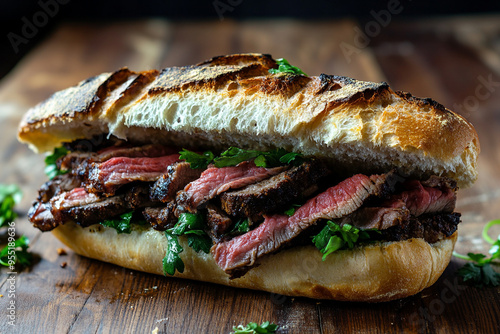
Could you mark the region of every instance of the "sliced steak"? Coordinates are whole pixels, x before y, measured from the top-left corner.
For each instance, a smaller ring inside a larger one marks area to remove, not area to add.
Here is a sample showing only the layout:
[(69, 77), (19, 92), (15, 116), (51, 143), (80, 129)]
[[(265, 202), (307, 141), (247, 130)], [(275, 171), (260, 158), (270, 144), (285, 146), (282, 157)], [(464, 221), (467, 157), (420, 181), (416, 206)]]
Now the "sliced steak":
[(270, 168), (256, 167), (253, 162), (243, 162), (234, 167), (226, 167), (220, 168), (212, 167), (205, 170), (198, 179), (188, 184), (177, 196), (177, 202), (181, 210), (185, 210), (191, 212), (196, 212), (197, 208), (213, 198), (230, 189), (239, 189), (249, 185), (263, 180), (280, 173), (288, 168), (288, 166)]
[(58, 168), (71, 171), (73, 174), (84, 178), (88, 175), (89, 169), (93, 163), (104, 162), (112, 158), (119, 157), (137, 158), (144, 157), (151, 157), (149, 158), (171, 155), (177, 153), (177, 150), (172, 148), (160, 145), (149, 145), (134, 147), (127, 145), (122, 145), (118, 146), (111, 146), (103, 149), (97, 152), (78, 152), (78, 151), (69, 153), (58, 161)]
[(50, 204), (37, 201), (33, 203), (33, 204), (28, 213), (28, 217), (30, 222), (37, 228), (44, 232), (49, 231), (57, 227), (61, 222), (55, 220), (50, 210)]
[(179, 162), (169, 166), (168, 166), (166, 174), (162, 175), (151, 188), (150, 193), (151, 199), (156, 201), (167, 202), (174, 200), (177, 192), (184, 189), (187, 184), (199, 178), (203, 170), (204, 169), (192, 169), (189, 163), (185, 162)]
[(78, 223), (83, 226), (88, 226), (116, 216), (124, 213), (129, 210), (129, 206), (125, 200), (123, 195), (106, 198), (101, 198), (94, 194), (86, 192), (85, 188), (77, 188), (69, 192), (64, 193), (55, 197), (51, 201), (51, 212), (55, 220), (61, 223), (68, 221), (73, 221)]
[(84, 227), (99, 223), (130, 211), (130, 208), (128, 207), (123, 195), (119, 196), (115, 196), (103, 199), (104, 200), (80, 206), (73, 207), (65, 209), (59, 211), (59, 216), (62, 221), (73, 221)]
[(230, 217), (229, 217), (219, 208), (211, 204), (206, 205), (207, 214), (206, 218), (210, 236), (214, 242), (219, 242), (222, 238), (224, 234), (228, 232), (233, 223)]
[(161, 204), (157, 201), (151, 200), (149, 195), (150, 189), (150, 183), (145, 184), (137, 184), (130, 187), (124, 192), (125, 198), (123, 199), (127, 202), (127, 206), (132, 209), (153, 206), (157, 206)]
[(175, 209), (175, 204), (173, 201), (168, 203), (163, 207), (148, 207), (143, 211), (143, 215), (147, 222), (150, 223), (153, 228), (160, 231), (163, 231), (172, 227), (177, 223), (177, 218), (174, 213)]
[(403, 186), (406, 190), (401, 193), (390, 196), (390, 199), (383, 201), (378, 207), (363, 207), (337, 221), (340, 225), (348, 223), (359, 228), (368, 229), (372, 228), (385, 229), (405, 223), (416, 217), (427, 214), (444, 213), (451, 213), (454, 211), (456, 200), (455, 188), (448, 187), (447, 184), (438, 184), (434, 182), (432, 184), (440, 188), (423, 187), (423, 182), (412, 180), (404, 183)]
[(136, 181), (150, 182), (155, 181), (165, 173), (167, 172), (167, 167), (178, 161), (179, 154), (172, 155), (153, 158), (138, 158), (118, 157), (112, 158), (102, 163), (92, 163), (89, 171), (87, 187), (88, 192), (102, 193), (108, 196), (113, 195), (117, 189), (126, 184)]
[(42, 185), (38, 192), (39, 193), (38, 200), (44, 203), (49, 202), (51, 198), (60, 194), (71, 190), (80, 186), (80, 180), (72, 175), (70, 174), (62, 174), (64, 175), (59, 175), (48, 181)]
[(393, 241), (406, 240), (412, 238), (422, 238), (429, 243), (434, 243), (452, 235), (457, 230), (457, 226), (460, 221), (460, 213), (444, 213), (440, 214), (425, 215), (418, 217), (412, 217), (411, 219), (400, 224), (381, 231), (380, 240)]
[(250, 217), (261, 216), (266, 213), (273, 213), (285, 206), (295, 199), (302, 196), (304, 192), (316, 184), (321, 177), (325, 176), (328, 172), (324, 165), (315, 160), (311, 160), (281, 173), (263, 181), (248, 186), (240, 190), (223, 193), (220, 198), (222, 209), (231, 216)]
[(335, 221), (337, 223), (341, 225), (348, 224), (361, 229), (386, 229), (410, 220), (411, 216), (409, 210), (404, 207), (367, 207), (357, 210), (353, 213)]
[(393, 178), (393, 172), (387, 174), (367, 176), (359, 174), (345, 180), (321, 193), (308, 201), (291, 216), (281, 215), (265, 216), (264, 222), (255, 229), (243, 235), (234, 238), (228, 241), (217, 244), (212, 250), (216, 262), (227, 273), (235, 275), (243, 273), (242, 268), (247, 269), (255, 264), (256, 260), (264, 255), (275, 251), (288, 242), (299, 235), (302, 231), (315, 224), (318, 219), (331, 219), (340, 218), (353, 212), (359, 208), (365, 200), (372, 196), (378, 196), (384, 193)]
[(419, 216), (426, 213), (433, 213), (440, 212), (449, 213), (454, 212), (456, 200), (456, 194), (455, 190), (447, 187), (438, 188), (424, 187), (418, 180), (413, 180), (405, 183), (404, 186), (406, 190), (399, 195), (397, 195), (397, 199), (401, 199), (406, 205), (406, 206), (414, 216)]

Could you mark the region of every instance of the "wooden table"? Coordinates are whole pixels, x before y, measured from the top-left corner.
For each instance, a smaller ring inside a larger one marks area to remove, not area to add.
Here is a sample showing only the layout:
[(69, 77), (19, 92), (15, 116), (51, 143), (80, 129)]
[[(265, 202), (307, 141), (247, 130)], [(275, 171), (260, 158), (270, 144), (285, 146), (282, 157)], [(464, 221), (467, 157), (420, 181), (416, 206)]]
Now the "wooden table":
[[(55, 92), (92, 75), (126, 66), (135, 70), (192, 64), (216, 55), (241, 52), (265, 52), (277, 57), (285, 57), (311, 75), (323, 73), (345, 75), (365, 80), (386, 81), (395, 89), (409, 91), (417, 96), (430, 97), (463, 114), (476, 126), (482, 146), (479, 164), (480, 178), (473, 188), (460, 191), (457, 210), (463, 214), (459, 241), (456, 248), (459, 252), (486, 252), (488, 248), (480, 237), (483, 224), (500, 216), (500, 67), (500, 16), (438, 19), (407, 22), (395, 20), (370, 39), (370, 45), (361, 42), (355, 27), (364, 29), (369, 25), (347, 20), (332, 22), (303, 22), (291, 20), (256, 21), (170, 22), (159, 20), (99, 24), (67, 23), (60, 26), (50, 37), (34, 48), (0, 84), (1, 183), (15, 183), (21, 186), (25, 196), (18, 209), (25, 214), (38, 188), (45, 181), (43, 157), (34, 154), (16, 141), (16, 127), (24, 111)], [(23, 214), (17, 221), (17, 233), (27, 235), (31, 240), (31, 250), (36, 256), (35, 265), (16, 274), (16, 328), (7, 325), (7, 271), (2, 269), (0, 279), (0, 331), (4, 333), (148, 333), (158, 327), (159, 333), (229, 333), (233, 325), (267, 321), (278, 323), (280, 333), (389, 332), (500, 333), (500, 297), (498, 288), (479, 289), (463, 285), (453, 274), (464, 262), (454, 259), (440, 280), (432, 287), (413, 297), (382, 304), (344, 303), (275, 296), (268, 293), (234, 289), (203, 283), (168, 278), (141, 273), (81, 257), (70, 251), (63, 257), (56, 250), (63, 245), (49, 233), (41, 233), (31, 227)], [(347, 57), (346, 48), (352, 52)]]

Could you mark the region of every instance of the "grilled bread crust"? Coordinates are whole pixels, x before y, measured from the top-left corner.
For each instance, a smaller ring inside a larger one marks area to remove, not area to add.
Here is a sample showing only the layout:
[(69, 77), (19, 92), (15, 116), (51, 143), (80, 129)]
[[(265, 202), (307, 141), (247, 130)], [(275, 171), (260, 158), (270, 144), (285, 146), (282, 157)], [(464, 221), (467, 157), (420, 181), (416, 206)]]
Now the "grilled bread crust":
[(462, 187), (471, 185), (477, 177), (478, 138), (473, 126), (463, 118), (430, 99), (415, 98), (408, 93), (394, 91), (385, 83), (364, 82), (344, 77), (323, 74), (309, 77), (289, 74), (269, 74), (269, 69), (279, 67), (271, 56), (263, 54), (239, 54), (217, 57), (193, 66), (173, 67), (158, 71), (134, 72), (125, 68), (112, 73), (105, 73), (83, 81), (77, 85), (59, 92), (30, 110), (25, 116), (19, 127), (19, 139), (29, 144), (35, 151), (50, 151), (64, 142), (91, 137), (113, 135), (138, 143), (154, 142), (193, 148), (218, 150), (233, 146), (265, 150), (280, 147), (325, 159), (342, 171), (373, 173), (395, 168), (402, 174), (422, 178), (432, 174), (452, 177)]
[[(261, 290), (283, 295), (346, 301), (381, 302), (411, 296), (434, 284), (446, 268), (451, 258), (457, 234), (431, 245), (422, 239), (413, 239), (397, 242), (385, 242), (332, 253), (323, 262), (321, 253), (313, 246), (304, 246), (291, 248), (261, 259), (260, 265), (251, 270), (242, 277), (231, 280), (217, 264), (210, 254), (196, 253), (182, 236), (178, 239), (184, 250), (180, 255), (185, 265), (184, 273), (176, 272), (175, 277), (184, 278), (220, 284), (234, 287)], [(130, 234), (117, 234), (114, 229), (99, 225), (83, 228), (73, 223), (66, 223), (52, 231), (61, 241), (80, 255), (111, 263), (131, 269), (162, 275), (162, 260), (167, 249), (167, 241), (163, 233), (152, 229), (136, 229)]]

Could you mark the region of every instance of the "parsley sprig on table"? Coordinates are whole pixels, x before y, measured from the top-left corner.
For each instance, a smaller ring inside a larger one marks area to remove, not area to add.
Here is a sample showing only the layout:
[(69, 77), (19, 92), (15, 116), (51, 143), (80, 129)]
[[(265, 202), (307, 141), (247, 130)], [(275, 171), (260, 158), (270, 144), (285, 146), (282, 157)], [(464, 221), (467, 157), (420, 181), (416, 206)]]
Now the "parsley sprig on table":
[(294, 152), (288, 152), (283, 148), (269, 151), (247, 150), (235, 147), (231, 147), (216, 157), (211, 151), (207, 151), (201, 154), (184, 149), (180, 153), (179, 159), (184, 160), (190, 164), (192, 168), (206, 168), (212, 162), (216, 168), (235, 166), (242, 162), (253, 160), (257, 167), (263, 167), (267, 168), (280, 166), (288, 164), (298, 165), (304, 161), (302, 154)]
[(307, 74), (305, 73), (299, 68), (290, 64), (286, 59), (282, 58), (275, 60), (278, 65), (278, 69), (271, 69), (270, 68), (269, 73), (274, 74), (285, 73), (289, 73), (297, 75), (302, 75), (307, 76)]
[(8, 245), (3, 248), (0, 252), (0, 264), (4, 266), (13, 268), (15, 264), (19, 264), (23, 266), (30, 266), (33, 258), (32, 254), (28, 252), (29, 240), (26, 236), (22, 235), (13, 242), (13, 245)]
[(168, 247), (163, 262), (163, 268), (164, 274), (174, 275), (176, 270), (182, 274), (184, 270), (184, 264), (179, 254), (183, 252), (183, 249), (178, 240), (178, 237), (184, 235), (188, 238), (188, 246), (192, 248), (197, 252), (203, 251), (204, 253), (208, 254), (213, 243), (204, 230), (204, 221), (202, 215), (188, 213), (184, 213), (179, 216), (178, 221), (174, 227), (165, 231), (165, 235), (168, 243)]
[(19, 264), (23, 266), (30, 266), (32, 259), (32, 254), (28, 253), (29, 239), (23, 235), (15, 240), (14, 220), (17, 218), (17, 214), (14, 210), (14, 206), (19, 203), (22, 197), (22, 193), (18, 186), (14, 185), (0, 185), (0, 227), (8, 227), (8, 243), (4, 248), (0, 250), (0, 264), (9, 267), (13, 270), (15, 265)]
[(19, 203), (22, 197), (22, 193), (18, 186), (14, 185), (0, 185), (0, 227), (4, 226), (4, 224), (12, 221), (17, 218), (17, 214), (14, 210), (15, 204)]
[(326, 225), (320, 233), (313, 237), (312, 241), (322, 254), (324, 254), (322, 259), (325, 261), (328, 255), (338, 250), (345, 249), (352, 249), (360, 243), (370, 241), (374, 234), (380, 234), (380, 230), (372, 229), (362, 230), (348, 224), (345, 224), (341, 226), (329, 220)]
[(245, 326), (241, 325), (235, 326), (234, 325), (232, 334), (260, 334), (275, 333), (278, 328), (279, 327), (275, 324), (271, 323), (268, 320), (260, 325), (256, 324), (258, 323), (251, 322), (249, 323)]
[(60, 170), (57, 165), (57, 160), (62, 157), (66, 155), (69, 151), (63, 146), (54, 149), (53, 153), (50, 154), (46, 156), (45, 161), (46, 166), (45, 169), (45, 173), (51, 181), (54, 177), (68, 173), (70, 171), (64, 170)]
[(494, 271), (492, 264), (500, 264), (500, 262), (495, 260), (500, 259), (500, 234), (496, 240), (491, 238), (488, 233), (492, 226), (496, 225), (500, 225), (500, 220), (493, 220), (486, 224), (483, 229), (482, 234), (483, 239), (492, 245), (489, 251), (490, 256), (488, 259), (486, 255), (479, 253), (468, 253), (466, 256), (453, 251), (453, 255), (457, 257), (469, 261), (473, 261), (466, 264), (456, 272), (457, 274), (462, 277), (464, 281), (469, 281), (474, 285), (479, 287), (488, 286), (500, 286), (500, 274)]

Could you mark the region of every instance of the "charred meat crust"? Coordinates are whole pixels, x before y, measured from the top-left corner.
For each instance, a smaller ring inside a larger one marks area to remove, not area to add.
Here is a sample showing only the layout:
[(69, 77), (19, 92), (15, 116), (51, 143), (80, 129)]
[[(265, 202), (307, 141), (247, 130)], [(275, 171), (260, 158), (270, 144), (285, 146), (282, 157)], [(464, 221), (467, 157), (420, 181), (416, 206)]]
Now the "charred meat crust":
[(305, 191), (318, 182), (318, 180), (328, 174), (328, 170), (323, 164), (316, 160), (311, 160), (281, 173), (266, 180), (248, 186), (241, 190), (226, 192), (220, 196), (221, 208), (228, 214), (232, 216), (247, 217), (251, 217), (254, 221), (259, 219), (258, 217), (266, 213), (274, 213), (288, 205), (294, 200), (300, 197)]
[(175, 202), (169, 202), (162, 207), (148, 207), (143, 210), (143, 215), (147, 222), (156, 230), (163, 231), (172, 227), (176, 224), (177, 218), (174, 213), (175, 211)]

